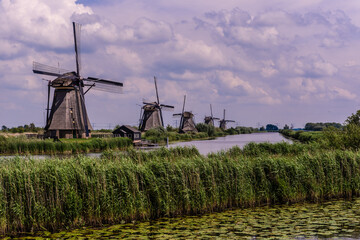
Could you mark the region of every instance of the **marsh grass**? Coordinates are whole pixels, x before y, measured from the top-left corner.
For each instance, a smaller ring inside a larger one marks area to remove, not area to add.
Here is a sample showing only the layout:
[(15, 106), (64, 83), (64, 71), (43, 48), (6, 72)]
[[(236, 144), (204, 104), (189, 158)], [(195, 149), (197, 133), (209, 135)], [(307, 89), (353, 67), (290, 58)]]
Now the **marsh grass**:
[(16, 137), (18, 138), (8, 138), (0, 139), (0, 154), (65, 154), (70, 153), (77, 154), (75, 153), (97, 152), (106, 150), (111, 149), (124, 149), (132, 145), (131, 139), (125, 138), (102, 138), (86, 139), (69, 141), (55, 142), (51, 140), (25, 139), (27, 138)]
[(46, 229), (52, 231), (86, 225), (97, 226), (107, 223), (158, 218), (165, 216), (169, 217), (190, 214), (199, 214), (221, 210), (233, 207), (245, 207), (265, 204), (290, 203), (307, 200), (314, 202), (332, 198), (358, 196), (360, 192), (360, 153), (351, 151), (332, 151), (310, 150), (299, 145), (283, 144), (275, 145), (260, 144), (248, 146), (242, 150), (238, 148), (216, 154), (210, 154), (206, 157), (199, 154), (196, 148), (187, 148), (161, 149), (149, 152), (139, 152), (131, 150), (125, 153), (116, 154), (111, 151), (105, 151), (100, 159), (78, 156), (65, 159), (52, 159), (40, 160), (15, 158), (0, 161), (0, 229), (3, 234)]

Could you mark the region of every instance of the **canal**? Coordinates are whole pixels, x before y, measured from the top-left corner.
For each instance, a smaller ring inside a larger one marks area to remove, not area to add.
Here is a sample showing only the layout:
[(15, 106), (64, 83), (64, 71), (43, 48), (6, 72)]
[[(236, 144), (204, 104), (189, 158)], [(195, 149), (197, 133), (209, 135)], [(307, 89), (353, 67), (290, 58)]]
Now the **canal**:
[(224, 137), (220, 137), (213, 140), (200, 140), (188, 142), (181, 142), (170, 144), (170, 147), (183, 146), (194, 146), (198, 149), (201, 154), (206, 155), (212, 152), (216, 152), (229, 149), (234, 146), (243, 147), (247, 144), (251, 142), (260, 143), (264, 142), (275, 143), (284, 141), (291, 143), (292, 141), (283, 137), (282, 135), (276, 132), (267, 132), (265, 133), (254, 133), (250, 134), (230, 135)]

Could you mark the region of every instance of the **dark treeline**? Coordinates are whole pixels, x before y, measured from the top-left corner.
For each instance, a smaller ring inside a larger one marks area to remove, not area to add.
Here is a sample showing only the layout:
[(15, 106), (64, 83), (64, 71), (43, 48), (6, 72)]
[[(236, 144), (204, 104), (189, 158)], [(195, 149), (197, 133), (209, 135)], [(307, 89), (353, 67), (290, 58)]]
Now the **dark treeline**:
[(309, 122), (310, 123), (306, 123), (304, 130), (315, 131), (321, 131), (328, 127), (342, 128), (342, 124), (333, 122), (327, 122), (323, 123), (321, 122), (317, 123), (313, 123)]
[(42, 129), (44, 128), (36, 127), (34, 123), (33, 123), (28, 124), (30, 125), (26, 124), (22, 126), (15, 127), (9, 128), (4, 125), (2, 126), (1, 131), (7, 133), (20, 133), (29, 132), (38, 133), (44, 130)]

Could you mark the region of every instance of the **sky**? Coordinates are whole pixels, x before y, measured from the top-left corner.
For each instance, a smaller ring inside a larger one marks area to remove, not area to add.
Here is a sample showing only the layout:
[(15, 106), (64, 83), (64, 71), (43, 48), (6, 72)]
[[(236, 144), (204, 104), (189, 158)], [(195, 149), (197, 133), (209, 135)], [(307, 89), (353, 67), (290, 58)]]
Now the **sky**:
[(210, 104), (212, 104), (214, 116), (221, 117), (225, 108), (227, 119), (236, 121), (232, 126), (248, 126), (254, 127), (276, 124), (281, 128), (286, 124), (301, 128), (308, 122), (344, 122), (348, 116), (360, 109), (360, 53), (360, 2), (356, 0), (307, 0), (299, 1), (277, 0), (224, 0), (220, 1), (198, 0), (175, 1), (171, 0), (31, 0), (0, 0), (0, 124), (10, 127), (33, 123), (37, 126), (45, 126), (47, 91), (47, 82), (51, 77), (32, 74), (33, 61), (75, 71), (75, 59), (72, 30), (72, 21), (82, 24), (81, 35), (81, 75), (96, 77), (122, 82), (124, 86), (122, 95), (91, 90), (85, 96), (88, 115), (94, 128), (112, 128), (118, 124), (138, 125), (142, 100), (156, 101), (153, 77), (157, 77), (161, 103), (175, 106), (175, 112), (164, 112), (164, 124), (176, 125), (180, 121), (171, 114), (181, 112), (183, 96), (188, 96), (185, 109), (194, 113), (196, 123), (203, 122), (204, 116), (210, 114)]

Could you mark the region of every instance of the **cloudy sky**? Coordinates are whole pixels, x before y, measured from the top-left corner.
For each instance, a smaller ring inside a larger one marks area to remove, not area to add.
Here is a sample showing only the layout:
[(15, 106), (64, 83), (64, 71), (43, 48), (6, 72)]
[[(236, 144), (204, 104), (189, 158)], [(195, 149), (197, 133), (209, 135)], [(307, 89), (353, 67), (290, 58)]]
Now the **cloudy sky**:
[[(224, 108), (227, 109), (227, 119), (236, 120), (237, 125), (257, 127), (269, 123), (277, 124), (281, 127), (285, 124), (303, 127), (306, 122), (344, 122), (346, 117), (360, 109), (360, 16), (360, 2), (356, 0), (307, 0), (299, 1), (277, 0), (224, 0), (220, 1), (198, 0), (173, 1), (169, 0), (31, 0), (0, 0), (0, 125), (17, 126), (33, 122), (38, 126), (45, 125), (45, 115), (47, 88), (44, 76), (32, 74), (33, 61), (71, 70), (75, 69), (75, 62), (71, 21), (82, 23), (81, 45), (82, 49), (82, 75), (98, 77), (124, 82), (123, 95), (92, 91), (86, 94), (87, 111), (94, 128), (112, 127), (116, 124), (138, 124), (141, 99), (156, 100), (152, 76), (157, 76), (161, 103), (175, 105), (175, 113), (181, 111), (183, 95), (187, 95), (187, 110), (192, 110), (198, 123), (203, 121), (205, 114), (209, 114), (209, 104), (212, 103), (215, 116), (220, 117)], [(176, 119), (171, 117), (173, 112), (164, 112), (166, 124), (175, 125)]]

